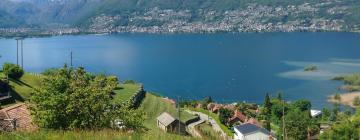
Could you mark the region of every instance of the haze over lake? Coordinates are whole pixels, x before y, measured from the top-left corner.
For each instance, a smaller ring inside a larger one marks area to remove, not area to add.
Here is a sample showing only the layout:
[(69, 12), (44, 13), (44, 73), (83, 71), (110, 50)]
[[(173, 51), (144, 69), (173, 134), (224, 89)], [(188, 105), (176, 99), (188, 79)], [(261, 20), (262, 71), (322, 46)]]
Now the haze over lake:
[[(326, 100), (328, 96), (336, 92), (341, 83), (329, 80), (334, 76), (356, 72), (360, 72), (360, 34), (354, 33), (241, 33), (237, 34), (134, 34), (100, 35), (61, 36), (48, 38), (29, 38), (24, 41), (24, 69), (29, 72), (41, 72), (46, 69), (56, 67), (61, 67), (66, 63), (70, 64), (70, 52), (73, 52), (74, 66), (82, 66), (92, 72), (119, 76), (120, 80), (131, 79), (144, 83), (146, 90), (156, 92), (168, 97), (186, 99), (201, 99), (206, 96), (211, 96), (219, 102), (229, 102), (242, 101), (262, 103), (266, 92), (271, 92), (274, 97), (277, 91), (283, 91), (285, 99), (291, 100), (300, 99), (309, 99), (317, 109), (327, 104)], [(12, 39), (0, 39), (0, 63), (9, 62), (16, 63), (16, 41)], [(311, 64), (317, 66), (319, 70), (315, 72), (303, 72), (304, 67)]]

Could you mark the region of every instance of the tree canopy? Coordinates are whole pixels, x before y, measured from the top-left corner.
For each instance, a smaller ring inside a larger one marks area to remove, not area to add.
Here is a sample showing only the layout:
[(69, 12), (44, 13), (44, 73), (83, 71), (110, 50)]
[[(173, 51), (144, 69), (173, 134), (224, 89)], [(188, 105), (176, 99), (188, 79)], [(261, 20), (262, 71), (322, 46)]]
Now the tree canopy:
[(4, 63), (3, 66), (3, 73), (9, 77), (14, 79), (18, 79), (22, 77), (24, 73), (23, 69), (19, 66), (15, 64), (8, 63)]
[(117, 79), (112, 77), (107, 77), (103, 75), (93, 75), (85, 71), (85, 68), (70, 69), (65, 66), (64, 67), (46, 76), (41, 83), (41, 87), (34, 92), (31, 98), (31, 111), (34, 116), (34, 120), (40, 127), (58, 129), (97, 129), (110, 127), (113, 121), (118, 120), (123, 121), (126, 127), (132, 129), (137, 129), (142, 127), (143, 117), (143, 113), (129, 108), (125, 105), (111, 103), (113, 90), (117, 87), (118, 83)]

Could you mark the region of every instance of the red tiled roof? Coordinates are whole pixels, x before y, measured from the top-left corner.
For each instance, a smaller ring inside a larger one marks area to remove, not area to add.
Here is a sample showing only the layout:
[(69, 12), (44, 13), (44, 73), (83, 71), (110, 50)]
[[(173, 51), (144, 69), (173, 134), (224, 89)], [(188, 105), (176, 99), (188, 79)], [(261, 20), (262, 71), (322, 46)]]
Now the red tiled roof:
[[(32, 121), (31, 114), (27, 107), (23, 102), (22, 104), (18, 104), (5, 108), (1, 110), (0, 111), (2, 115), (0, 115), (1, 116), (0, 120), (2, 124), (7, 124), (6, 121), (11, 122), (8, 120), (15, 119), (16, 119), (16, 125), (17, 130), (23, 131), (26, 130), (33, 130), (37, 128), (36, 125), (34, 125)], [(6, 127), (4, 126), (0, 126), (1, 127)]]

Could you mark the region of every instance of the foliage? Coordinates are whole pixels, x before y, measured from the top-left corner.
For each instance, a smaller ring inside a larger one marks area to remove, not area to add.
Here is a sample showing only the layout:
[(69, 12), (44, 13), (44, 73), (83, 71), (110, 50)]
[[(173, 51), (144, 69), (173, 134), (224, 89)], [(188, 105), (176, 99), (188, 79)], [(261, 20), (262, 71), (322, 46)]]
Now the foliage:
[(310, 125), (311, 119), (308, 113), (303, 112), (298, 109), (294, 109), (294, 110), (289, 111), (285, 117), (286, 123), (286, 125), (285, 126), (288, 137), (297, 140), (306, 139), (307, 137), (308, 128)]
[(208, 96), (204, 98), (201, 102), (202, 107), (205, 109), (206, 109), (208, 104), (214, 101), (212, 100), (211, 96)]
[(344, 88), (349, 91), (359, 91), (360, 89), (360, 73), (354, 73), (356, 74), (351, 74), (343, 76), (332, 78), (335, 80), (343, 81), (345, 84)]
[(233, 112), (230, 110), (223, 108), (222, 107), (219, 111), (219, 118), (221, 122), (221, 123), (226, 124), (231, 117), (233, 116)]
[(54, 75), (51, 75), (44, 78), (41, 84), (41, 87), (34, 92), (31, 98), (32, 105), (31, 110), (34, 115), (34, 120), (40, 127), (58, 129), (93, 129), (106, 128), (111, 126), (111, 122), (117, 119), (121, 119), (129, 129), (136, 129), (141, 128), (142, 116), (143, 116), (141, 112), (137, 112), (120, 105), (112, 104), (111, 99), (111, 94), (118, 84), (117, 81), (102, 75), (92, 75), (86, 72), (82, 67), (75, 70), (65, 67), (61, 69)]
[(336, 93), (334, 96), (334, 99), (339, 102), (341, 101), (341, 97), (340, 94)]
[(17, 80), (21, 78), (22, 77), (24, 73), (23, 69), (19, 66), (15, 64), (8, 63), (4, 63), (3, 66), (3, 72), (4, 74), (9, 76), (9, 77)]
[(301, 110), (299, 111), (310, 111), (311, 107), (311, 102), (307, 100), (305, 100), (301, 99), (303, 100), (298, 100), (293, 103), (294, 108), (297, 108)]
[(0, 79), (0, 93), (3, 93), (8, 92), (9, 87), (8, 83), (4, 80)]
[(356, 99), (353, 100), (353, 105), (356, 106), (360, 106), (360, 97), (358, 96), (354, 98)]
[(360, 115), (360, 111), (358, 110), (356, 114), (353, 116), (341, 119), (341, 121), (337, 123), (335, 123), (331, 128), (331, 129), (326, 130), (322, 135), (321, 133), (320, 139), (329, 140), (329, 139), (344, 140), (352, 140), (350, 139), (356, 140), (360, 138)]
[(267, 115), (271, 112), (271, 108), (272, 104), (271, 103), (269, 94), (267, 93), (265, 97), (264, 106), (265, 109), (264, 114), (268, 114)]
[(308, 65), (310, 66), (306, 66), (304, 69), (304, 71), (317, 71), (318, 70), (317, 66), (313, 65)]

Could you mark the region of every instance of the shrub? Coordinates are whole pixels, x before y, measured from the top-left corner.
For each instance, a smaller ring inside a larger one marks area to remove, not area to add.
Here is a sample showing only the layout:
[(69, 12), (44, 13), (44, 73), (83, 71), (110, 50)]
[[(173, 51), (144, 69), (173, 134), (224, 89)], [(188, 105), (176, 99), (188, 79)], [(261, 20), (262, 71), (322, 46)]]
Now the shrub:
[(9, 76), (10, 78), (15, 79), (19, 79), (23, 76), (24, 72), (22, 68), (17, 65), (9, 63), (5, 63), (3, 66), (3, 70), (4, 74)]
[(0, 93), (4, 93), (8, 91), (8, 85), (6, 81), (0, 79)]

